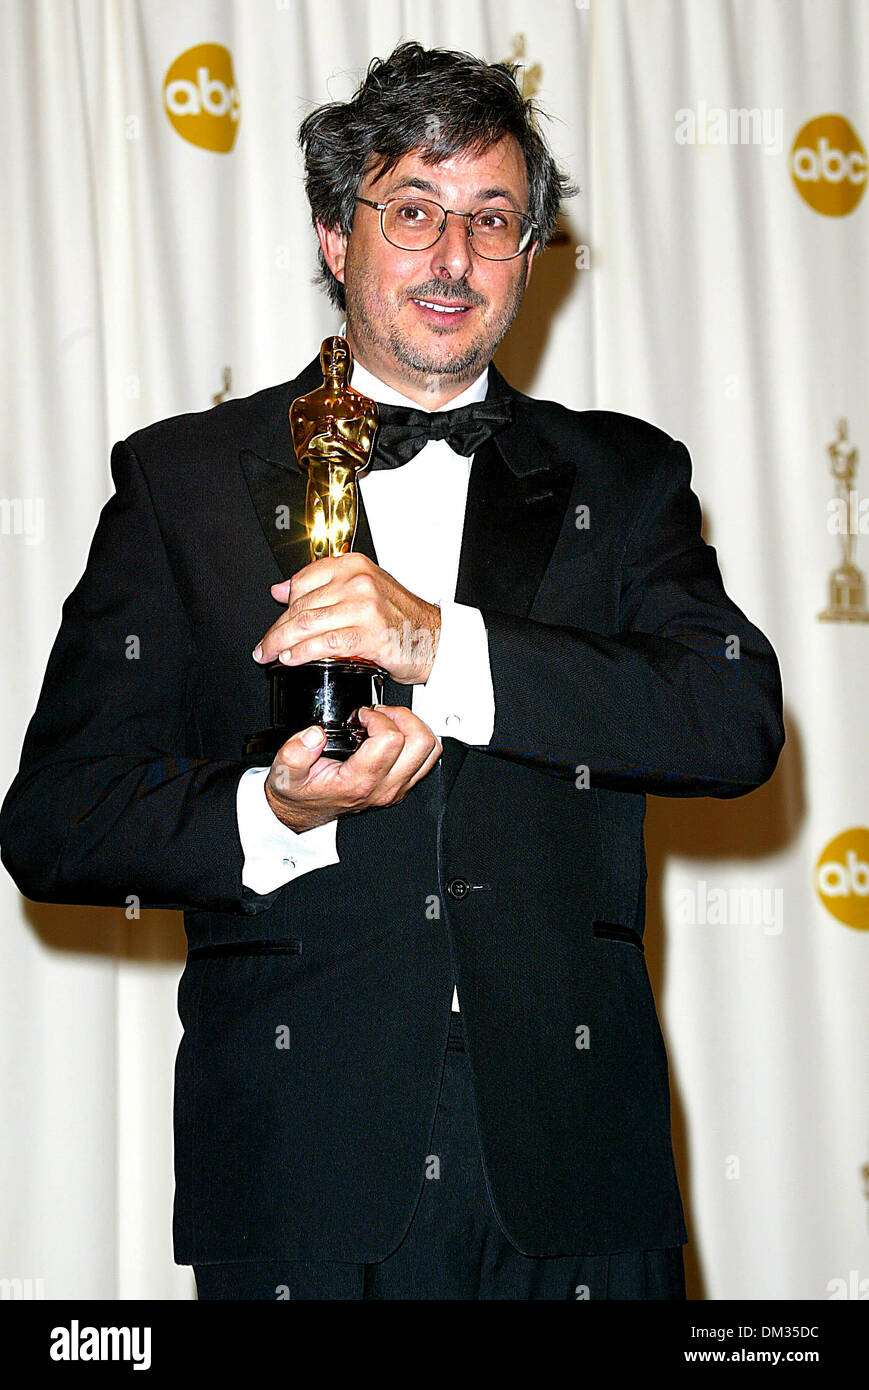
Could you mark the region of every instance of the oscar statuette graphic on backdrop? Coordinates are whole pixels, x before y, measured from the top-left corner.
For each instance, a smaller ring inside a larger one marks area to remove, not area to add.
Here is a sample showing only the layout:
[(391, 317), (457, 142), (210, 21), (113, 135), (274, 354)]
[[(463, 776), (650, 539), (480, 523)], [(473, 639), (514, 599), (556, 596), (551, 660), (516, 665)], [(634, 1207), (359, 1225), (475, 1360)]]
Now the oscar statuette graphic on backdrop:
[[(289, 420), (296, 460), (307, 477), (305, 519), (311, 562), (351, 551), (358, 515), (357, 476), (369, 466), (379, 419), (377, 403), (349, 386), (353, 358), (349, 343), (338, 335), (323, 339), (320, 356), (324, 379), (321, 386), (291, 402)], [(343, 761), (353, 754), (367, 736), (357, 716), (360, 707), (380, 703), (387, 672), (374, 663), (360, 659), (325, 658), (289, 668), (276, 661), (268, 667), (270, 726), (245, 738), (244, 754), (273, 756), (291, 736), (314, 724), (323, 728), (327, 736), (322, 755)]]
[(827, 529), (840, 536), (841, 554), (840, 562), (829, 578), (829, 606), (816, 616), (823, 621), (869, 622), (869, 611), (866, 604), (866, 580), (856, 563), (856, 543), (860, 528), (860, 509), (855, 485), (859, 459), (857, 448), (848, 441), (848, 421), (840, 418), (836, 427), (836, 437), (827, 449), (837, 494), (830, 504)]

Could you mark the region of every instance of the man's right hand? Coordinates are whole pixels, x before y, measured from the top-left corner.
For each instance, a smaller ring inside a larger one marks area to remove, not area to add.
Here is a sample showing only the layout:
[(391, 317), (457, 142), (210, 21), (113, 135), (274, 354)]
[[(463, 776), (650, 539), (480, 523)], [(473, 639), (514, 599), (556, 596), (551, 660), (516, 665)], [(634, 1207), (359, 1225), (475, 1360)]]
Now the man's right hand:
[(289, 828), (298, 834), (348, 813), (396, 804), (403, 800), (410, 788), (430, 771), (442, 754), (442, 745), (431, 730), (411, 710), (399, 705), (360, 709), (359, 718), (369, 735), (357, 751), (343, 763), (321, 755), (326, 733), (316, 725), (293, 736), (279, 749), (265, 782), (265, 794), (273, 813)]

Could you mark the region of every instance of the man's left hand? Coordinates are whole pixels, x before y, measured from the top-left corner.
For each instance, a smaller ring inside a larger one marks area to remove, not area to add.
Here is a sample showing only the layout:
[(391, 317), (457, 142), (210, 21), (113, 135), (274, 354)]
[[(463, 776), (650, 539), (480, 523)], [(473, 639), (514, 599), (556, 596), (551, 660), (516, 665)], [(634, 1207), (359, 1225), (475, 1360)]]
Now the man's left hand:
[(349, 553), (312, 562), (291, 578), (271, 586), (273, 598), (288, 605), (285, 613), (272, 625), (253, 654), (262, 665), (278, 659), (290, 666), (324, 658), (369, 660), (383, 667), (400, 684), (425, 684), (431, 671), (440, 631), (440, 609), (413, 594), (362, 554)]

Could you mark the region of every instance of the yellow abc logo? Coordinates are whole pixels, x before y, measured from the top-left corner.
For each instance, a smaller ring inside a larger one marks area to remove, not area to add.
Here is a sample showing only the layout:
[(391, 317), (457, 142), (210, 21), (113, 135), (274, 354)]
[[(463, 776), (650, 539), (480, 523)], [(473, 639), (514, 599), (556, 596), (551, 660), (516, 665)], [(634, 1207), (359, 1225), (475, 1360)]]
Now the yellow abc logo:
[(866, 151), (859, 137), (847, 119), (839, 114), (825, 114), (808, 121), (796, 135), (789, 157), (789, 167), (794, 184), (804, 201), (816, 211), (827, 216), (842, 216), (852, 212), (863, 196), (867, 177)]
[(234, 76), (231, 54), (224, 46), (217, 44), (201, 44), (185, 51), (176, 58), (166, 73), (163, 90), (164, 105), (168, 118), (177, 133), (190, 142), (204, 149), (224, 153), (233, 149), (240, 118), (240, 99)]
[(821, 853), (815, 867), (815, 888), (824, 906), (840, 922), (858, 930), (869, 930), (869, 828), (854, 827), (843, 832), (830, 841)]

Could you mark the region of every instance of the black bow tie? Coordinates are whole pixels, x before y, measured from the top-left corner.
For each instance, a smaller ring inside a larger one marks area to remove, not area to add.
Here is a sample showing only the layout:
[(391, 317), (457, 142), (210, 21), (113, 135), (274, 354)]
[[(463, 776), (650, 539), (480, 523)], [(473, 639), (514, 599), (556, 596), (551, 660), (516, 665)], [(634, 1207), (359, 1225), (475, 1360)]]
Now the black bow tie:
[(410, 461), (431, 440), (445, 440), (454, 451), (466, 457), (471, 456), (486, 440), (507, 427), (513, 420), (513, 400), (508, 397), (496, 397), (457, 408), (451, 411), (431, 412), (395, 405), (379, 405), (379, 424), (370, 471), (398, 467)]

